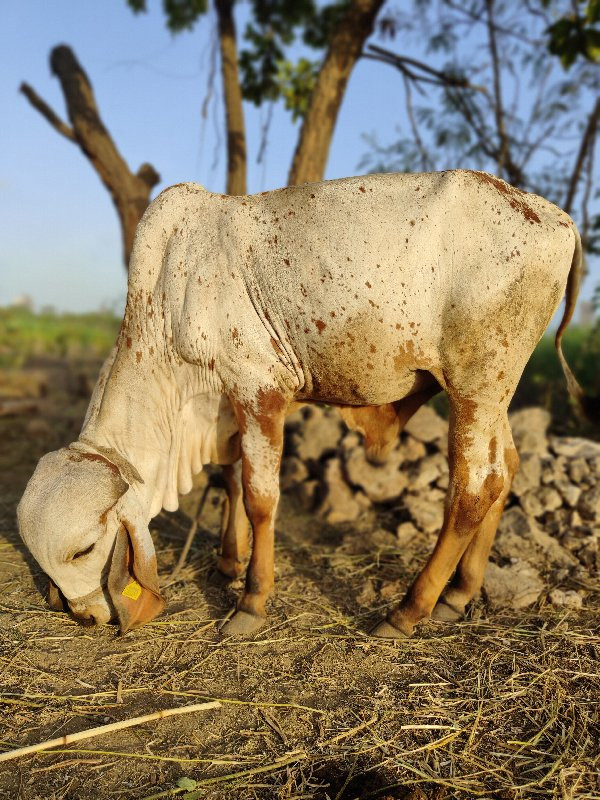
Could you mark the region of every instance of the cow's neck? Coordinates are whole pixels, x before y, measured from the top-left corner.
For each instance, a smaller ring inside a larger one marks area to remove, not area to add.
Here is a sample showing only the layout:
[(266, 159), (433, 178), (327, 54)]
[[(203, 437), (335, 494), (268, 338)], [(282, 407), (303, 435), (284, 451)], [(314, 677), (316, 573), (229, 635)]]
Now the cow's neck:
[(217, 424), (222, 397), (203, 384), (199, 371), (187, 365), (159, 365), (156, 360), (144, 369), (134, 355), (120, 349), (100, 397), (92, 397), (90, 411), (80, 438), (91, 446), (112, 449), (133, 466), (143, 480), (134, 484), (135, 491), (150, 520), (162, 508), (174, 511), (178, 506), (178, 495), (192, 489), (192, 475), (202, 470), (202, 465), (218, 459)]

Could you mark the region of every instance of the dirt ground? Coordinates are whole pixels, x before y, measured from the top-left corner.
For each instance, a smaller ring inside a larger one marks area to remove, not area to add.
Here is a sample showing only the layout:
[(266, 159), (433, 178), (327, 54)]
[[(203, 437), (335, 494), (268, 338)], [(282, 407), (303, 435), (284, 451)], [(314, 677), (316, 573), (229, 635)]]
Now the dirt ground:
[(167, 581), (191, 523), (184, 511), (159, 515), (152, 524), (168, 612), (141, 629), (120, 638), (113, 627), (89, 628), (47, 608), (45, 578), (25, 551), (16, 532), (15, 507), (39, 456), (76, 438), (96, 364), (73, 365), (58, 362), (42, 365), (50, 379), (36, 411), (0, 419), (0, 751), (152, 712), (212, 699), (222, 701), (219, 709), (162, 720), (0, 765), (0, 797), (87, 800), (102, 798), (319, 799), (407, 798), (418, 800), (457, 798), (600, 798), (600, 598), (595, 575), (586, 579), (586, 598), (582, 610), (556, 609), (542, 597), (535, 607), (519, 611), (491, 609), (480, 599), (462, 624), (427, 623), (411, 641), (373, 640), (366, 633), (411, 581), (428, 551), (422, 539), (400, 548), (394, 533), (403, 511), (392, 503), (365, 514), (357, 523), (328, 526), (306, 512), (289, 495), (283, 498), (277, 525), (277, 586), (268, 627), (249, 640), (223, 639), (214, 628), (234, 603), (235, 590), (222, 584), (214, 574), (221, 495), (213, 489), (186, 567), (175, 581)]

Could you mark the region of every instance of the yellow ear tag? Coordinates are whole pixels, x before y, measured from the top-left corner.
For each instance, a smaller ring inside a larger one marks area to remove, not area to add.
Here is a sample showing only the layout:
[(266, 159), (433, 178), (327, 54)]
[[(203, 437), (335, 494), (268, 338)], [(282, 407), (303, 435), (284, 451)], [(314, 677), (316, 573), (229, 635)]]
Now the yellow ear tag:
[(122, 595), (130, 599), (135, 600), (139, 598), (142, 593), (142, 588), (136, 580), (131, 580), (127, 585), (122, 591)]

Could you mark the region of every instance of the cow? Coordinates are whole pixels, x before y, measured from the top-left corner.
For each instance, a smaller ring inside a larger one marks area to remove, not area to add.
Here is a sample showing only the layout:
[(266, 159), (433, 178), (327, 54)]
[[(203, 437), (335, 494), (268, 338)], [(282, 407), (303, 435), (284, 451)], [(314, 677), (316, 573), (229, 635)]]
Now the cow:
[(190, 182), (167, 188), (151, 203), (138, 226), (130, 266), (126, 309), (117, 342), (97, 382), (78, 440), (41, 458), (18, 507), (19, 531), (29, 550), (76, 616), (104, 623), (117, 616), (122, 633), (149, 621), (164, 609), (149, 522), (161, 509), (176, 510), (179, 494), (190, 491), (193, 475), (209, 462), (226, 465), (232, 505), (218, 566), (232, 577), (244, 571), (247, 547), (243, 518), (245, 509), (254, 535), (244, 588), (233, 615), (221, 629), (227, 635), (251, 635), (263, 625), (274, 584), (274, 529), (285, 416), (294, 403), (327, 403), (337, 406), (346, 420), (363, 433), (373, 453), (383, 458), (407, 419), (436, 392), (444, 389), (449, 399), (449, 485), (442, 529), (432, 554), (403, 599), (371, 633), (378, 637), (405, 638), (426, 617), (456, 620), (479, 590), (496, 527), (519, 462), (506, 412), (523, 369), (566, 292), (566, 307), (555, 341), (569, 389), (582, 405), (590, 405), (562, 355), (561, 337), (573, 313), (582, 267), (581, 237), (569, 216), (551, 203), (481, 171), (453, 170), (439, 173), (370, 175), (303, 185), (250, 196), (220, 196)]

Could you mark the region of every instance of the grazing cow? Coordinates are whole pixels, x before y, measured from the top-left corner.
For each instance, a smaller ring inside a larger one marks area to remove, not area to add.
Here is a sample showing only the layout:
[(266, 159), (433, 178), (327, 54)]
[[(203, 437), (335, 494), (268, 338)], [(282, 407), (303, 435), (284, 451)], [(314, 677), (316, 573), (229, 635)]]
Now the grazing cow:
[(118, 340), (96, 386), (79, 440), (41, 459), (18, 508), (20, 532), (29, 549), (77, 615), (105, 623), (116, 614), (124, 632), (151, 619), (164, 608), (148, 521), (162, 509), (176, 510), (179, 493), (190, 491), (193, 476), (208, 462), (226, 465), (235, 506), (224, 536), (220, 568), (230, 575), (240, 574), (245, 557), (240, 494), (253, 530), (253, 545), (244, 590), (235, 612), (222, 630), (228, 634), (250, 634), (264, 624), (267, 600), (273, 590), (274, 523), (279, 494), (278, 478), (285, 416), (293, 402), (326, 402), (340, 407), (347, 422), (364, 433), (372, 452), (385, 451), (411, 414), (437, 391), (446, 390), (450, 405), (449, 456), (450, 478), (444, 521), (435, 549), (398, 608), (372, 631), (376, 636), (405, 637), (428, 615), (455, 620), (479, 589), (501, 511), (518, 464), (506, 411), (525, 365), (566, 291), (566, 311), (555, 341), (571, 392), (584, 402), (583, 394), (563, 358), (559, 340), (573, 312), (581, 270), (581, 241), (571, 218), (543, 198), (525, 193), (486, 173), (459, 170), (440, 173), (374, 175), (305, 185), (246, 197), (215, 195), (192, 183), (169, 187), (149, 206), (138, 228), (130, 268), (127, 305)]

